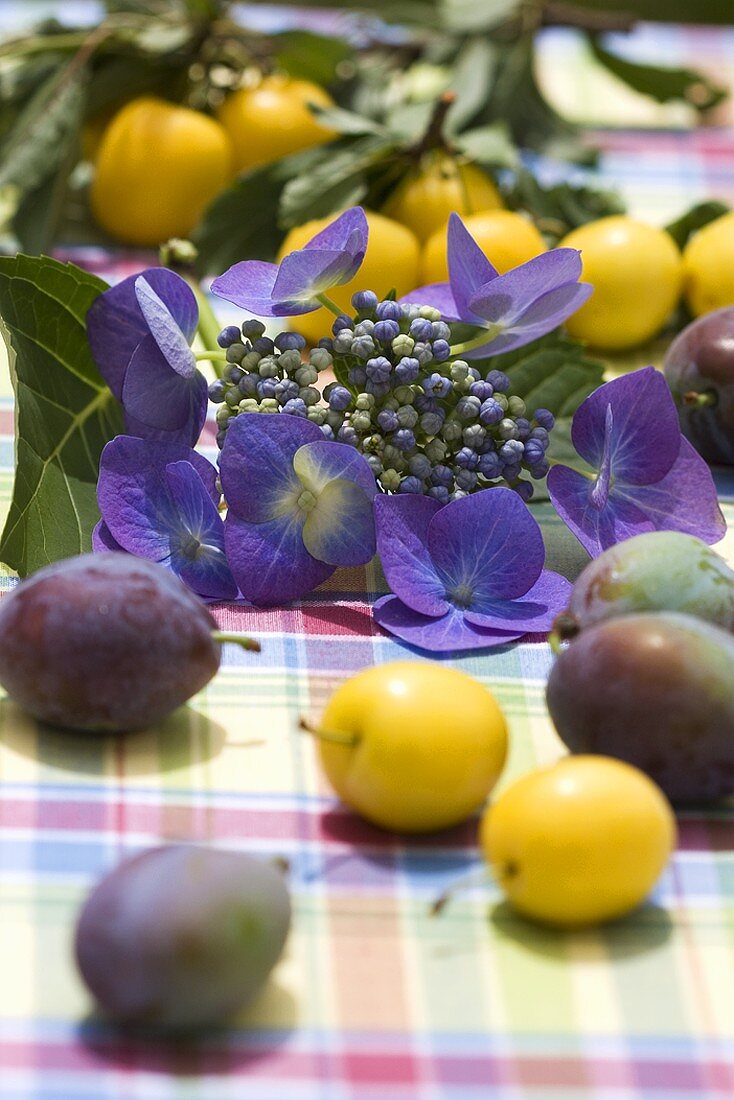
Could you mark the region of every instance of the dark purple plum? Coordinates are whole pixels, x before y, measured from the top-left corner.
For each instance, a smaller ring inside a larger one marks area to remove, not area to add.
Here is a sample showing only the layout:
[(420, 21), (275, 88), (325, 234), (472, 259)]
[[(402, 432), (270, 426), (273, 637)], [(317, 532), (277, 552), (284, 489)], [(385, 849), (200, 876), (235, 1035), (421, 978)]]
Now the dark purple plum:
[(11, 698), (39, 720), (76, 730), (117, 732), (140, 729), (156, 723), (202, 688), (218, 670), (222, 648), (211, 636), (217, 625), (202, 602), (164, 567), (120, 552), (86, 555), (54, 563), (25, 580), (0, 602), (0, 682)]
[(102, 1011), (118, 1023), (154, 1030), (194, 1030), (219, 1024), (250, 1003), (259, 993), (282, 952), (290, 926), (291, 908), (283, 873), (274, 866), (241, 853), (186, 845), (176, 845), (151, 849), (122, 863), (99, 883), (87, 899), (78, 919), (75, 940), (76, 961), (83, 979)]
[(609, 548), (587, 565), (576, 580), (566, 609), (556, 620), (553, 631), (562, 639), (567, 639), (596, 622), (636, 612), (657, 611), (683, 612), (708, 621), (734, 633), (734, 573), (717, 553), (701, 540), (691, 535), (672, 531), (655, 531), (629, 538)]
[(724, 307), (698, 318), (681, 331), (669, 348), (664, 361), (664, 372), (678, 407), (682, 431), (708, 463), (734, 465), (734, 307)]
[(643, 769), (672, 800), (679, 802), (710, 801), (734, 794), (734, 636), (716, 626), (687, 615), (669, 613), (620, 616), (588, 627), (560, 653), (551, 671), (547, 687), (547, 706), (559, 735), (572, 752), (611, 755)]

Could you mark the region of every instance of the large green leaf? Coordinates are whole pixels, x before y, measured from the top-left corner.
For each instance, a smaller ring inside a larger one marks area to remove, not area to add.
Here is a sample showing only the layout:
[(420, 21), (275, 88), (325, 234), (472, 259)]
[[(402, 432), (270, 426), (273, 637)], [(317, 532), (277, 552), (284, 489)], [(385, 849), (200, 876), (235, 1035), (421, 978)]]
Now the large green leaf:
[(636, 91), (662, 102), (681, 100), (700, 110), (710, 109), (728, 96), (728, 89), (712, 80), (704, 74), (688, 68), (660, 66), (631, 61), (606, 49), (597, 36), (589, 36), (594, 56), (612, 73)]
[(0, 559), (23, 576), (51, 562), (90, 550), (92, 529), (99, 517), (95, 494), (99, 459), (104, 443), (123, 430), (121, 410), (97, 371), (87, 342), (85, 320), (88, 309), (107, 284), (71, 264), (62, 264), (49, 258), (22, 256), (0, 259), (0, 315), (16, 398), (16, 477), (10, 510), (0, 545)]
[(570, 417), (586, 397), (602, 384), (605, 364), (587, 355), (585, 347), (555, 331), (544, 338), (516, 351), (482, 361), (485, 369), (500, 369), (511, 378), (511, 392), (524, 399), (530, 413), (539, 408), (548, 408), (556, 417)]

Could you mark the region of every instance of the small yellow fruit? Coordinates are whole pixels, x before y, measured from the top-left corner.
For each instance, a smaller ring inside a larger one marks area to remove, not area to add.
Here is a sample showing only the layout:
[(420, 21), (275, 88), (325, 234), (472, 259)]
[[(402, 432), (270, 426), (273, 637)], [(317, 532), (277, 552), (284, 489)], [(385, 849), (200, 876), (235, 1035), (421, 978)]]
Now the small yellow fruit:
[(99, 225), (114, 237), (126, 243), (144, 246), (156, 246), (171, 237), (187, 237), (207, 206), (229, 181), (232, 173), (232, 152), (228, 136), (218, 122), (201, 113), (151, 97), (142, 97), (130, 102), (116, 114), (105, 131), (96, 156), (96, 170), (90, 195), (92, 211)]
[(662, 792), (643, 772), (623, 762), (603, 756), (581, 755), (564, 758), (556, 765), (528, 773), (507, 788), (485, 812), (480, 829), (480, 846), (508, 900), (521, 914), (544, 923), (568, 928), (595, 924), (621, 917), (639, 905), (648, 895), (665, 866), (675, 844), (676, 832), (674, 813)]
[(325, 108), (334, 106), (333, 98), (320, 86), (307, 80), (298, 80), (276, 75), (265, 77), (256, 87), (239, 89), (228, 96), (218, 111), (218, 118), (229, 135), (233, 145), (235, 170), (242, 171), (272, 162), (292, 153), (333, 140), (336, 134), (319, 123), (308, 107), (309, 103)]
[(355, 744), (344, 745), (324, 740), (318, 742), (321, 763), (332, 786), (344, 802), (373, 823), (390, 830), (414, 833), (438, 830), (458, 824), (481, 807), (504, 767), (507, 749), (507, 735), (504, 717), (492, 694), (476, 680), (461, 672), (439, 664), (407, 661), (368, 668), (342, 684), (333, 694), (323, 714), (321, 728), (328, 733), (355, 735)]
[(571, 336), (600, 348), (618, 350), (634, 347), (655, 336), (676, 306), (682, 290), (683, 266), (681, 254), (668, 233), (624, 215), (604, 217), (575, 229), (560, 242), (560, 247), (580, 249), (583, 266), (583, 281), (593, 284), (594, 292), (589, 300), (566, 321), (566, 328)]
[[(541, 234), (532, 222), (518, 213), (502, 210), (492, 210), (470, 215), (463, 219), (465, 226), (492, 264), (501, 274), (546, 251), (547, 247)], [(446, 250), (446, 226), (431, 236), (425, 246), (422, 257), (421, 284), (447, 281), (448, 269)]]
[(499, 192), (488, 175), (475, 165), (460, 163), (445, 153), (432, 152), (425, 157), (419, 166), (404, 178), (383, 206), (383, 213), (411, 229), (423, 244), (435, 232), (445, 229), (452, 211), (458, 213), (463, 217), (481, 211), (502, 208), (503, 204)]
[[(332, 288), (327, 295), (347, 313), (351, 313), (351, 297), (356, 291), (369, 289), (382, 296), (395, 289), (399, 297), (415, 289), (418, 285), (420, 250), (416, 236), (404, 226), (372, 211), (366, 211), (369, 233), (368, 244), (364, 260), (354, 279), (343, 286)], [(327, 309), (315, 311), (284, 322), (287, 327), (302, 334), (312, 345), (320, 339), (330, 335), (334, 317)], [(327, 218), (312, 221), (289, 231), (278, 254), (278, 261), (291, 252), (302, 248), (314, 236), (334, 220), (333, 214)]]
[(722, 307), (734, 305), (734, 212), (730, 212), (714, 220), (693, 235), (683, 251), (685, 291), (686, 300), (690, 310), (696, 317)]

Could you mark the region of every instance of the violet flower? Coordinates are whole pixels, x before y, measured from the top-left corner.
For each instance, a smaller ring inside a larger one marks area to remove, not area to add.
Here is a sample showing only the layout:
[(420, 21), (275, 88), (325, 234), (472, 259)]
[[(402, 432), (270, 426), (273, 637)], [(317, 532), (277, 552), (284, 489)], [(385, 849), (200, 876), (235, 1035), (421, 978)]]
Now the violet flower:
[(650, 366), (603, 384), (580, 405), (572, 420), (572, 441), (578, 453), (593, 470), (584, 473), (564, 465), (553, 466), (548, 475), (548, 491), (556, 511), (592, 557), (618, 542), (641, 533), (656, 530), (672, 530), (692, 534), (711, 544), (724, 537), (726, 526), (718, 504), (715, 486), (708, 466), (681, 434), (676, 408), (663, 375)]
[(351, 446), (325, 440), (319, 426), (302, 417), (242, 413), (229, 424), (220, 460), (221, 478), (228, 509), (225, 525), (225, 543), (228, 560), (243, 596), (255, 604), (281, 604), (300, 598), (326, 579), (338, 565), (365, 565), (376, 553), (372, 500), (376, 493), (376, 482), (365, 459)]
[(394, 593), (378, 600), (374, 607), (374, 619), (386, 630), (412, 645), (437, 652), (500, 646), (531, 632), (547, 632), (556, 614), (565, 607), (572, 586), (565, 578), (543, 568), (545, 553), (540, 527), (518, 495), (509, 489), (493, 487), (442, 506), (430, 497), (415, 495), (379, 496), (375, 502), (378, 550), (387, 581)]
[(198, 453), (182, 445), (151, 441), (124, 435), (111, 440), (102, 451), (97, 492), (102, 520), (95, 530), (92, 544), (95, 550), (121, 550), (163, 564), (199, 595), (216, 599), (234, 599), (238, 593), (224, 553), (224, 525), (218, 509), (220, 495), (216, 487), (217, 469)]
[(196, 366), (196, 360), (190, 346), (198, 324), (198, 306), (192, 290), (180, 276), (164, 268), (151, 268), (128, 278), (101, 294), (92, 305), (87, 315), (87, 331), (92, 354), (103, 377), (124, 409), (128, 434), (144, 438), (188, 445), (197, 443), (205, 419), (207, 406), (207, 382)]
[(279, 265), (255, 260), (243, 261), (234, 265), (212, 283), (213, 293), (260, 317), (277, 317), (304, 314), (315, 310), (325, 303), (318, 298), (332, 287), (349, 282), (360, 268), (367, 247), (368, 229), (366, 217), (360, 206), (348, 210), (308, 242), (303, 249), (288, 254)]
[(470, 324), (486, 331), (464, 345), (453, 346), (452, 353), (474, 358), (508, 352), (539, 338), (556, 328), (582, 305), (594, 291), (590, 285), (578, 282), (582, 269), (580, 253), (575, 249), (559, 248), (548, 251), (501, 275), (497, 271), (470, 234), (457, 214), (453, 212), (449, 222), (447, 240), (449, 283), (430, 284), (410, 293), (400, 302), (434, 306), (440, 310), (445, 320)]

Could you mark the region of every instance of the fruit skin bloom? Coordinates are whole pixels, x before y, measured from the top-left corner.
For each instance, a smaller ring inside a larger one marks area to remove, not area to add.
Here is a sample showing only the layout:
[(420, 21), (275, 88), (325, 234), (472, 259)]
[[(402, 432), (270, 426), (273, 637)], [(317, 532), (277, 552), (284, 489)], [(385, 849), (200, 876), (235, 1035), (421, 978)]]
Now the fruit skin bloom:
[(535, 340), (556, 328), (581, 306), (592, 295), (593, 287), (578, 282), (582, 270), (580, 254), (574, 249), (555, 249), (534, 258), (502, 275), (494, 268), (469, 233), (458, 215), (452, 214), (449, 222), (447, 242), (449, 282), (425, 286), (402, 298), (401, 302), (435, 306), (447, 321), (461, 321), (487, 331), (487, 339), (461, 348), (466, 358), (475, 358), (511, 351)]
[(376, 552), (372, 501), (378, 489), (366, 460), (349, 445), (325, 440), (320, 427), (308, 420), (291, 416), (264, 416), (259, 413), (244, 413), (235, 418), (227, 430), (220, 462), (222, 485), (228, 508), (225, 524), (225, 546), (229, 563), (243, 597), (258, 605), (282, 604), (304, 596), (333, 573), (336, 566), (367, 564)]
[(278, 264), (255, 260), (238, 262), (211, 284), (214, 293), (260, 317), (283, 317), (308, 313), (320, 308), (323, 303), (318, 300), (319, 295), (334, 287), (351, 281), (361, 265), (366, 251), (369, 231), (365, 214), (360, 206), (348, 210), (314, 237), (301, 249), (290, 253)]
[(192, 446), (197, 442), (206, 416), (207, 386), (204, 376), (198, 370), (191, 346), (198, 325), (198, 307), (192, 290), (180, 276), (164, 268), (152, 268), (130, 277), (104, 292), (95, 300), (87, 314), (87, 333), (92, 353), (100, 372), (124, 410), (127, 433), (138, 437)]
[(442, 506), (439, 501), (420, 495), (379, 496), (375, 501), (378, 551), (388, 583), (395, 594), (378, 599), (373, 609), (376, 622), (407, 643), (432, 651), (444, 652), (501, 646), (530, 632), (548, 632), (556, 614), (566, 606), (572, 586), (565, 578), (543, 568), (545, 553), (540, 527), (516, 492), (502, 487), (484, 490)]
[(582, 403), (572, 420), (572, 442), (587, 466), (585, 473), (564, 465), (553, 466), (548, 475), (548, 491), (556, 511), (592, 557), (625, 538), (655, 530), (673, 530), (694, 535), (710, 544), (720, 541), (727, 529), (719, 507), (714, 482), (708, 466), (681, 434), (675, 405), (663, 375), (650, 366), (604, 384)]

